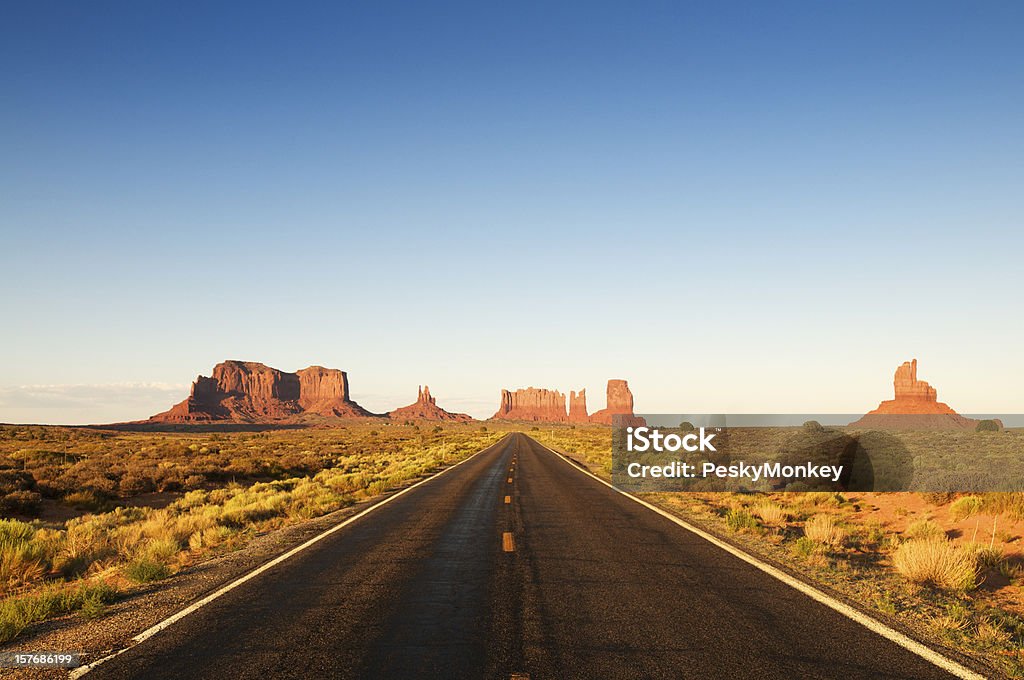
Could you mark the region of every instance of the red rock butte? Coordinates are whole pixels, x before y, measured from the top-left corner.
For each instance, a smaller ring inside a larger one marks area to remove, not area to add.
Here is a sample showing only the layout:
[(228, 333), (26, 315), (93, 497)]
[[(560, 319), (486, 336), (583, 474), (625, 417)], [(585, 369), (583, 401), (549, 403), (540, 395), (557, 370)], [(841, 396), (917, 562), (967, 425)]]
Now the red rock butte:
[(501, 399), (498, 411), (494, 414), (493, 419), (537, 421), (550, 422), (564, 422), (568, 420), (565, 395), (559, 391), (529, 387), (512, 391), (505, 389), (501, 390)]
[(960, 415), (946, 404), (937, 401), (937, 390), (924, 381), (917, 379), (917, 359), (905, 362), (897, 368), (894, 377), (894, 399), (883, 401), (873, 410), (851, 425), (853, 427), (867, 427), (883, 429), (966, 429), (975, 427), (978, 421)]
[(229, 360), (216, 365), (210, 377), (200, 375), (192, 385), (190, 396), (167, 411), (151, 417), (149, 422), (166, 423), (192, 423), (222, 421), (254, 423), (263, 422), (292, 421), (308, 416), (346, 417), (365, 417), (373, 415), (351, 400), (346, 372), (314, 365), (291, 374), (259, 363)]
[(626, 380), (616, 379), (610, 379), (607, 384), (606, 393), (606, 408), (595, 412), (590, 418), (592, 422), (607, 424), (624, 425), (632, 424), (635, 419), (633, 409), (633, 397)]
[(410, 405), (396, 409), (387, 414), (391, 419), (416, 420), (432, 420), (458, 422), (468, 422), (474, 419), (466, 414), (449, 412), (436, 405), (436, 400), (430, 393), (428, 386), (421, 386), (418, 391), (417, 401)]

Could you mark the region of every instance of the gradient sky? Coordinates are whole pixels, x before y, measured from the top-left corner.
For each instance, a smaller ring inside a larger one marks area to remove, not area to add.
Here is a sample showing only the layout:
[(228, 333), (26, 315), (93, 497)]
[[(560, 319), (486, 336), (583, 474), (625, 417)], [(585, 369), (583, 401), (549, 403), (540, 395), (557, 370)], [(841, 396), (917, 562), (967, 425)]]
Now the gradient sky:
[(603, 407), (606, 378), (628, 378), (640, 412), (861, 412), (890, 397), (895, 365), (914, 357), (942, 400), (963, 412), (1023, 412), (1024, 242), (1024, 3), (927, 2), (397, 3), (14, 3), (0, 21), (0, 319), (0, 422), (86, 423), (143, 418), (187, 396), (188, 383), (224, 358), (256, 360), (290, 371), (315, 363), (347, 370), (356, 400), (382, 411), (413, 401), (418, 383), (428, 383), (442, 406), (486, 417), (495, 411), (500, 387), (588, 388), (591, 411)]

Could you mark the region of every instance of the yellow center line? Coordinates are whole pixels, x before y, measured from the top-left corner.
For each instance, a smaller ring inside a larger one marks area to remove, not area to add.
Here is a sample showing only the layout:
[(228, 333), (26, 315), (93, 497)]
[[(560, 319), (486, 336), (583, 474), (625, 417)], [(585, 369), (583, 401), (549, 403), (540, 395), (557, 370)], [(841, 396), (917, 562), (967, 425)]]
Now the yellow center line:
[(509, 477), (507, 481), (507, 483), (513, 483), (513, 478), (511, 477)]
[(510, 504), (511, 502), (511, 496), (507, 495), (504, 498), (504, 503), (506, 504)]
[(502, 538), (503, 552), (514, 552), (515, 548), (514, 544), (514, 540), (512, 532), (504, 532)]

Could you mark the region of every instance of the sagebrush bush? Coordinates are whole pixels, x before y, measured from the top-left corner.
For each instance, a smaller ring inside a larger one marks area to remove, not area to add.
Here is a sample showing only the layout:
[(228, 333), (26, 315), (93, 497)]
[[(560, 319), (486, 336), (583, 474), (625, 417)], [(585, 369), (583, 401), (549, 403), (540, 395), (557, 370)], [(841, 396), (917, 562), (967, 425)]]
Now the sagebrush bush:
[(946, 539), (946, 533), (938, 524), (931, 520), (927, 519), (922, 519), (914, 522), (909, 525), (905, 532), (906, 537), (910, 539), (929, 539), (933, 538), (942, 539)]
[(954, 521), (959, 521), (970, 517), (980, 512), (983, 504), (981, 497), (971, 495), (962, 497), (953, 502), (950, 507), (950, 514)]
[(124, 570), (124, 575), (129, 579), (137, 583), (148, 583), (154, 581), (161, 580), (170, 576), (171, 572), (170, 568), (162, 562), (150, 559), (143, 558), (139, 558), (125, 565)]

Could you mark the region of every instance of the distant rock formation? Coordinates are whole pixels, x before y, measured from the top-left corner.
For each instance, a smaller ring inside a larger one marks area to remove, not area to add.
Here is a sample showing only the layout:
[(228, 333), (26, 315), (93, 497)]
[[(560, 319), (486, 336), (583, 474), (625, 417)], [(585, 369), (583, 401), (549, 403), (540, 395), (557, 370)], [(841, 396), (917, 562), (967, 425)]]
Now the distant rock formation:
[(564, 422), (568, 420), (565, 395), (557, 391), (530, 387), (525, 389), (518, 389), (513, 392), (505, 389), (501, 391), (501, 400), (499, 408), (492, 418), (506, 420), (519, 420), (553, 422)]
[(200, 375), (192, 385), (190, 396), (167, 411), (151, 417), (149, 422), (166, 423), (195, 423), (217, 421), (256, 423), (300, 420), (303, 416), (364, 417), (373, 415), (350, 399), (347, 376), (343, 371), (314, 366), (290, 374), (260, 363), (229, 360), (216, 365), (210, 377)]
[(850, 425), (850, 427), (884, 429), (973, 429), (979, 421), (959, 415), (947, 404), (937, 401), (937, 390), (924, 381), (917, 380), (917, 359), (905, 362), (897, 368), (894, 377), (894, 399), (881, 402), (878, 407)]
[(449, 412), (437, 406), (435, 398), (430, 393), (428, 385), (419, 388), (417, 401), (410, 405), (392, 411), (387, 414), (391, 419), (400, 420), (431, 420), (457, 422), (468, 422), (474, 419), (466, 414)]
[(644, 420), (635, 416), (633, 410), (633, 397), (626, 380), (612, 379), (608, 381), (606, 393), (607, 397), (606, 408), (598, 411), (590, 416), (591, 422), (607, 424), (624, 425), (642, 424)]
[(514, 391), (502, 389), (500, 407), (491, 419), (549, 422), (593, 423), (635, 425), (644, 423), (643, 418), (637, 418), (633, 412), (633, 398), (626, 380), (608, 380), (607, 391), (607, 407), (591, 415), (587, 414), (586, 390), (570, 391), (568, 412), (566, 408), (566, 395), (556, 390), (540, 389), (531, 387)]
[(568, 421), (572, 423), (585, 423), (591, 421), (587, 411), (586, 394), (586, 390), (582, 389), (578, 393), (574, 391), (570, 391), (569, 400)]

